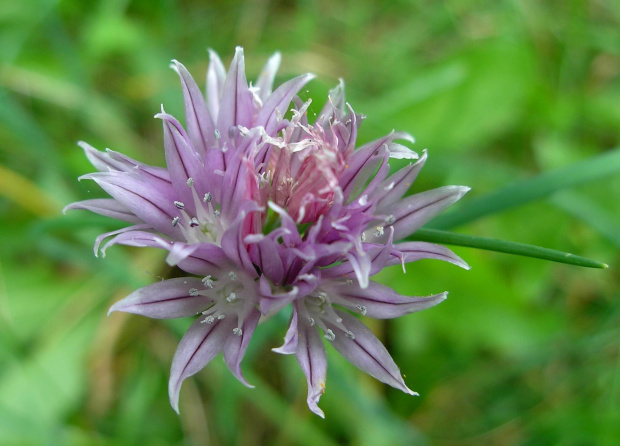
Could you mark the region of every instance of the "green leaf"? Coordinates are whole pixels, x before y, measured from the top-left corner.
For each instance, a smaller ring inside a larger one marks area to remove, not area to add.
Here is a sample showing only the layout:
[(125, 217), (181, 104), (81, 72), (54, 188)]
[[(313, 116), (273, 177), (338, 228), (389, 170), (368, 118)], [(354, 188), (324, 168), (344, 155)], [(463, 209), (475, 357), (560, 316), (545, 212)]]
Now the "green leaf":
[(423, 241), (453, 245), (463, 246), (486, 250), (542, 259), (562, 263), (585, 267), (607, 269), (608, 265), (604, 263), (578, 256), (568, 253), (526, 244), (470, 235), (462, 234), (439, 230), (422, 228), (407, 239), (412, 240)]
[(462, 207), (457, 211), (438, 216), (428, 226), (435, 229), (447, 229), (465, 224), (482, 217), (500, 212), (550, 195), (557, 191), (600, 179), (609, 175), (620, 172), (620, 148), (610, 151), (566, 167), (549, 171), (528, 179), (510, 184), (504, 188), (481, 197), (468, 200), (467, 205)]

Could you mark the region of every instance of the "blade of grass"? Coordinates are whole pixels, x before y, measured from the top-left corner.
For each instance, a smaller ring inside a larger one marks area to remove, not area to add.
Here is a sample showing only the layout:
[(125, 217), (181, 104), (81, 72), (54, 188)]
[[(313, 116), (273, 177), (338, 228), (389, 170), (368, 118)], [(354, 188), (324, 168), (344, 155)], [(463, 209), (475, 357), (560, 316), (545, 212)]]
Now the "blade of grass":
[(566, 212), (582, 220), (601, 235), (605, 237), (617, 247), (620, 248), (620, 228), (612, 214), (606, 209), (579, 193), (571, 191), (564, 191), (553, 196), (551, 202)]
[(448, 229), (468, 223), (484, 216), (494, 214), (547, 196), (559, 190), (600, 179), (606, 176), (620, 172), (620, 148), (610, 151), (563, 168), (545, 172), (531, 178), (513, 183), (499, 190), (480, 197), (468, 200), (466, 206), (462, 206), (459, 210), (439, 216), (429, 223), (428, 227), (436, 229)]
[(607, 264), (590, 259), (563, 252), (532, 245), (489, 238), (450, 232), (441, 230), (422, 228), (407, 239), (409, 240), (422, 241), (452, 245), (462, 246), (535, 258), (584, 267), (608, 269)]

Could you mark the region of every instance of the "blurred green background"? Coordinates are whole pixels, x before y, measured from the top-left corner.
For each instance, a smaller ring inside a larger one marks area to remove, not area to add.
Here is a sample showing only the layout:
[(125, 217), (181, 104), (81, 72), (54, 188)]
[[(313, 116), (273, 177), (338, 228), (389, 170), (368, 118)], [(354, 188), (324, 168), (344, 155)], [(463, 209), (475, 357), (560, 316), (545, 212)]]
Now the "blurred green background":
[(393, 354), (418, 398), (408, 397), (360, 373), (330, 348), (327, 392), (320, 401), (328, 419), (322, 421), (306, 408), (306, 384), (294, 358), (271, 353), (286, 331), (286, 315), (266, 322), (254, 337), (243, 366), (255, 389), (246, 389), (228, 374), (220, 358), (183, 385), (180, 418), (171, 410), (167, 397), (167, 376), (174, 349), (189, 321), (162, 322), (118, 313), (106, 318), (107, 307), (134, 289), (172, 274), (159, 251), (113, 248), (105, 259), (92, 256), (94, 236), (120, 224), (78, 211), (62, 217), (60, 209), (74, 200), (104, 196), (92, 182), (77, 183), (76, 177), (93, 170), (75, 143), (82, 139), (101, 149), (109, 147), (152, 164), (163, 164), (161, 122), (151, 118), (164, 103), (167, 111), (183, 118), (182, 97), (177, 76), (167, 65), (173, 57), (183, 62), (202, 84), (208, 61), (206, 47), (215, 49), (228, 65), (237, 44), (245, 47), (248, 78), (255, 78), (267, 57), (278, 49), (284, 55), (278, 82), (309, 70), (319, 75), (301, 95), (318, 109), (340, 76), (346, 80), (348, 98), (355, 110), (368, 116), (361, 129), (361, 143), (398, 128), (416, 135), (418, 150), (429, 147), (429, 160), (414, 188), (419, 191), (446, 184), (465, 184), (474, 189), (455, 209), (526, 178), (593, 159), (620, 146), (620, 3), (609, 0), (514, 1), (305, 1), (35, 0), (21, 2), (2, 0), (0, 4), (0, 431), (0, 445), (324, 445), (599, 445), (620, 445), (620, 306), (618, 265), (620, 241), (620, 166), (593, 172), (588, 181), (456, 228), (466, 233), (536, 244), (609, 262), (610, 270), (592, 270), (456, 247), (455, 251), (473, 266), (470, 272), (428, 260), (410, 265), (405, 276), (397, 267), (378, 276), (401, 292), (415, 295), (451, 291), (448, 301), (431, 310), (388, 322), (368, 322)]

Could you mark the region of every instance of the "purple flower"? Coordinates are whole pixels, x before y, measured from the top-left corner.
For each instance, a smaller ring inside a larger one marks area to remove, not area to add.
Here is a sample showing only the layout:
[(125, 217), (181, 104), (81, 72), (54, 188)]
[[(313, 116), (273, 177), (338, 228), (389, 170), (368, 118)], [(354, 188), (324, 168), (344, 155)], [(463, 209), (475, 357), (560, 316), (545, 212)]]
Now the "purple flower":
[[(115, 244), (168, 249), (167, 261), (191, 275), (163, 281), (141, 288), (110, 308), (156, 318), (197, 317), (181, 341), (172, 363), (169, 391), (172, 407), (177, 410), (181, 382), (199, 371), (221, 351), (229, 370), (246, 385), (239, 366), (258, 322), (290, 305), (293, 314), (283, 344), (276, 352), (295, 355), (308, 381), (308, 405), (312, 411), (323, 417), (317, 403), (324, 390), (327, 366), (323, 337), (357, 367), (385, 383), (413, 395), (385, 347), (354, 314), (382, 319), (393, 318), (434, 306), (445, 299), (447, 292), (427, 297), (403, 296), (369, 278), (387, 266), (410, 263), (424, 258), (439, 259), (467, 268), (462, 260), (445, 247), (421, 242), (400, 242), (466, 193), (467, 187), (449, 186), (404, 197), (426, 161), (426, 152), (420, 157), (397, 140), (414, 141), (407, 133), (393, 133), (357, 148), (357, 132), (363, 118), (345, 103), (343, 83), (330, 92), (328, 101), (312, 124), (307, 117), (308, 102), (304, 103), (295, 95), (313, 76), (304, 74), (271, 91), (280, 56), (271, 57), (254, 87), (246, 82), (242, 49), (238, 48), (227, 73), (213, 51), (207, 75), (206, 100), (184, 66), (174, 60), (172, 66), (180, 76), (185, 102), (186, 128), (164, 111), (155, 116), (163, 121), (167, 169), (146, 165), (113, 151), (100, 152), (85, 143), (79, 143), (98, 172), (81, 177), (96, 181), (112, 198), (76, 202), (65, 209), (84, 209), (133, 224), (127, 228), (100, 235), (95, 242), (95, 254)], [(418, 160), (390, 176), (388, 162), (390, 158)], [(292, 119), (283, 119), (293, 101)]]

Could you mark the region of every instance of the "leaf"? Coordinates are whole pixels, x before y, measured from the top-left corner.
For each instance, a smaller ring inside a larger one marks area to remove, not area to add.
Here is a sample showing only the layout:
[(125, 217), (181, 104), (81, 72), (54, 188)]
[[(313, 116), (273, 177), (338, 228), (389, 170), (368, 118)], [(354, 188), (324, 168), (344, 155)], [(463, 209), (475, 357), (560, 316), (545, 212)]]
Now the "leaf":
[(482, 217), (500, 212), (550, 195), (557, 191), (600, 179), (620, 172), (620, 147), (613, 150), (568, 166), (539, 174), (531, 178), (513, 183), (499, 190), (477, 198), (467, 200), (467, 206), (462, 206), (456, 211), (438, 216), (427, 226), (436, 229), (447, 229), (465, 224)]
[(542, 259), (557, 262), (592, 268), (600, 268), (604, 269), (609, 268), (607, 264), (568, 253), (526, 244), (477, 236), (462, 234), (439, 230), (422, 228), (407, 239), (452, 245), (465, 246), (480, 249)]

